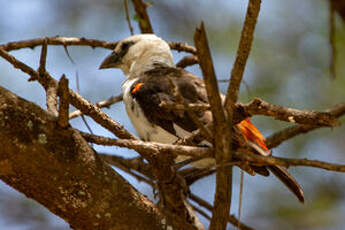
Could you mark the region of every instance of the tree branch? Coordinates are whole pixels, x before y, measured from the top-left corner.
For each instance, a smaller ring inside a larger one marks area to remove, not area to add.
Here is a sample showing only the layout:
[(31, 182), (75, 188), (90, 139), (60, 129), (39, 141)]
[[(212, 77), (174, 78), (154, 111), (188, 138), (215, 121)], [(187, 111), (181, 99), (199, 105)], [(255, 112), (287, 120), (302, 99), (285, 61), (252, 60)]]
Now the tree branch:
[(153, 33), (153, 31), (151, 23), (148, 15), (146, 9), (148, 7), (147, 3), (145, 3), (141, 0), (132, 0), (138, 18), (139, 26), (142, 34), (143, 33)]
[(34, 104), (19, 97), (0, 87), (0, 140), (1, 144), (0, 153), (0, 178), (5, 182), (27, 196), (39, 202), (52, 212), (66, 220), (74, 229), (158, 229), (166, 229), (167, 226), (161, 226), (164, 219), (170, 225), (169, 220), (164, 217), (154, 204), (127, 183), (124, 179), (108, 166), (102, 162), (77, 131), (71, 128), (63, 129), (58, 126), (55, 118)]
[[(20, 49), (25, 48), (29, 48), (34, 49), (36, 46), (40, 46), (47, 42), (47, 45), (51, 45), (74, 46), (88, 46), (94, 48), (98, 47), (99, 48), (103, 48), (107, 49), (112, 50), (117, 46), (117, 42), (108, 42), (100, 40), (83, 38), (67, 37), (63, 37), (57, 36), (55, 37), (50, 37), (33, 39), (20, 41), (11, 42), (4, 44), (0, 45), (0, 48), (2, 48), (6, 51), (11, 51)], [(184, 42), (172, 42), (167, 41), (171, 49), (177, 50), (179, 52), (185, 52), (193, 54), (196, 54), (196, 48)]]
[(132, 35), (134, 35), (133, 28), (131, 24), (130, 13), (129, 14), (128, 4), (127, 0), (124, 0), (124, 6), (125, 10), (126, 20), (127, 21), (131, 36)]
[[(213, 207), (213, 206), (204, 200), (194, 194), (191, 194), (190, 197), (191, 200), (195, 202), (199, 205), (207, 209), (212, 212), (214, 208)], [(228, 222), (237, 227), (238, 225), (239, 227), (239, 229), (244, 230), (254, 230), (254, 229), (240, 222), (232, 215), (228, 215), (227, 220)]]
[[(170, 166), (173, 165), (173, 156), (166, 156), (158, 154), (153, 155), (148, 152), (140, 151), (139, 153), (149, 161), (153, 167), (154, 173), (157, 177), (161, 200), (164, 204), (164, 213), (180, 229), (202, 229), (198, 227), (197, 228), (198, 218), (192, 218), (193, 214), (185, 201), (184, 191), (185, 189), (182, 181), (177, 177), (174, 168)], [(120, 124), (113, 120), (106, 114), (98, 108), (90, 103), (79, 95), (70, 89), (69, 91), (71, 104), (93, 119), (99, 124), (113, 133), (119, 138), (136, 140), (136, 137), (125, 129)], [(35, 78), (37, 78), (42, 85), (46, 84), (46, 81), (50, 81), (57, 85), (57, 81), (55, 80), (47, 73), (45, 79), (38, 78), (38, 73), (32, 69), (32, 68), (21, 62), (0, 47), (0, 55), (10, 62), (15, 67), (20, 69), (24, 72)]]
[(335, 126), (339, 125), (339, 121), (336, 120), (331, 113), (327, 112), (304, 111), (296, 109), (275, 105), (270, 104), (258, 98), (254, 98), (252, 101), (244, 105), (237, 103), (236, 106), (236, 111), (241, 111), (244, 115), (244, 117), (248, 117), (254, 115), (262, 115), (271, 116), (279, 120), (295, 123), (312, 125), (319, 126)]
[(193, 55), (188, 55), (190, 56), (186, 56), (179, 61), (176, 65), (177, 67), (182, 68), (186, 68), (187, 66), (191, 66), (197, 64), (198, 64), (198, 60), (197, 56)]
[(235, 155), (237, 159), (241, 159), (243, 161), (247, 161), (255, 165), (276, 165), (288, 167), (291, 166), (304, 166), (318, 168), (327, 170), (332, 171), (341, 172), (345, 172), (345, 165), (337, 164), (330, 163), (321, 161), (304, 159), (293, 159), (289, 158), (273, 157), (274, 156), (267, 157), (255, 154), (248, 152), (245, 153), (241, 152), (237, 152), (233, 154)]
[[(138, 139), (134, 135), (125, 130), (122, 125), (115, 121), (110, 118), (107, 114), (102, 111), (97, 107), (93, 105), (76, 93), (73, 90), (69, 89), (69, 94), (70, 100), (72, 105), (80, 110), (85, 114), (90, 116), (93, 119), (99, 124), (110, 131), (114, 134), (120, 138), (129, 139)], [(0, 46), (0, 55), (14, 66), (14, 67), (19, 69), (33, 77), (39, 81), (41, 85), (53, 84), (57, 87), (58, 82), (47, 73), (45, 74), (45, 78), (40, 78), (38, 72), (34, 71), (31, 67), (18, 60), (7, 52)]]
[(212, 156), (212, 149), (205, 147), (195, 147), (182, 145), (178, 145), (166, 144), (155, 142), (146, 142), (139, 140), (120, 139), (116, 139), (93, 135), (87, 133), (81, 132), (81, 134), (85, 139), (86, 141), (97, 144), (101, 145), (110, 146), (116, 146), (128, 148), (133, 149), (140, 153), (140, 152), (144, 152), (150, 155), (145, 158), (151, 159), (157, 156), (153, 155), (163, 155), (165, 154), (169, 156), (175, 157), (178, 155), (183, 155), (195, 157), (203, 157)]
[(68, 84), (68, 79), (63, 74), (58, 84), (58, 94), (60, 99), (59, 102), (59, 114), (57, 123), (63, 128), (67, 128), (69, 124), (68, 112), (69, 110), (69, 94), (68, 89), (69, 91)]
[(258, 15), (260, 10), (261, 0), (249, 0), (246, 16), (244, 24), (242, 31), (239, 45), (235, 62), (231, 72), (230, 83), (228, 87), (227, 93), (225, 101), (225, 107), (229, 113), (229, 111), (233, 110), (233, 107), (237, 100), (240, 86), (245, 68), (246, 63), (250, 53), (251, 49), (252, 42), (254, 37), (254, 33)]
[[(270, 149), (276, 147), (282, 143), (283, 142), (298, 135), (309, 132), (311, 131), (323, 127), (312, 125), (302, 125), (298, 124), (284, 129), (269, 136), (266, 140), (266, 144)], [(332, 108), (325, 111), (326, 113), (330, 113), (334, 118), (338, 118), (344, 115), (345, 113), (345, 102), (335, 106)]]
[(194, 41), (197, 48), (197, 53), (201, 69), (202, 69), (204, 79), (207, 92), (208, 100), (210, 104), (213, 117), (214, 133), (214, 146), (217, 165), (221, 165), (221, 167), (217, 167), (216, 184), (216, 191), (212, 216), (210, 227), (211, 230), (216, 229), (226, 229), (228, 214), (230, 210), (232, 183), (232, 167), (224, 167), (225, 162), (227, 159), (231, 159), (231, 130), (227, 124), (227, 120), (224, 113), (219, 92), (216, 78), (205, 30), (203, 22), (201, 24), (200, 29), (196, 29), (194, 37)]
[[(100, 108), (105, 108), (103, 107), (109, 108), (110, 106), (119, 102), (122, 101), (122, 94), (121, 94), (117, 96), (112, 96), (106, 100), (98, 102), (93, 106)], [(82, 115), (83, 113), (79, 110), (75, 110), (69, 114), (69, 119), (72, 119)]]

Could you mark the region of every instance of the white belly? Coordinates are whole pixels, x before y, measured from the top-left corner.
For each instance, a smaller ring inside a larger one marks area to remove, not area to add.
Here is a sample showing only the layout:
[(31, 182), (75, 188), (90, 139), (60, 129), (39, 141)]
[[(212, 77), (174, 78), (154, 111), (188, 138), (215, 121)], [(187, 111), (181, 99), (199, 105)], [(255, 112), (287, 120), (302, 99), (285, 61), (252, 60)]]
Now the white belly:
[(132, 85), (137, 79), (126, 80), (122, 87), (123, 91), (123, 99), (127, 113), (131, 121), (131, 122), (140, 138), (147, 141), (152, 141), (162, 143), (173, 143), (178, 140), (177, 136), (171, 134), (160, 127), (149, 122), (144, 115), (142, 110), (139, 105), (134, 98), (130, 96), (130, 90)]
[[(138, 103), (136, 101), (130, 94), (131, 94), (130, 90), (132, 85), (138, 79), (133, 79), (125, 81), (122, 87), (123, 93), (123, 100), (125, 105), (126, 111), (130, 119), (132, 124), (136, 130), (137, 133), (142, 140), (163, 143), (171, 144), (175, 142), (180, 138), (187, 137), (190, 133), (179, 126), (175, 124), (173, 126), (176, 132), (176, 135), (171, 134), (162, 128), (149, 122), (144, 115), (144, 114)], [(215, 160), (211, 158), (207, 158), (193, 163), (192, 165), (196, 167), (201, 168), (209, 167), (215, 164)], [(190, 158), (185, 156), (178, 156), (176, 160), (177, 162)]]

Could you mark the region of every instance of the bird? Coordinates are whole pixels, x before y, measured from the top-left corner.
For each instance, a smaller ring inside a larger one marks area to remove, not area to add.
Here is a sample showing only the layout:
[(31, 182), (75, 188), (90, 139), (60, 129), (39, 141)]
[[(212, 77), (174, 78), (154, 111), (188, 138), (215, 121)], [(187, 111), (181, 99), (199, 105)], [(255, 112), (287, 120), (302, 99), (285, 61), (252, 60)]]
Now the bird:
[[(207, 94), (204, 81), (189, 71), (176, 67), (173, 61), (173, 56), (168, 43), (164, 40), (154, 34), (138, 34), (125, 38), (117, 43), (114, 50), (104, 59), (98, 69), (120, 68), (126, 77), (126, 79), (122, 85), (123, 99), (128, 116), (138, 135), (143, 141), (149, 141), (172, 144), (181, 139), (188, 136), (194, 131), (198, 129), (200, 125), (206, 126), (212, 123), (212, 114), (209, 109), (197, 111), (193, 111), (194, 115), (198, 118), (199, 125), (186, 109), (178, 109), (170, 108), (162, 105), (193, 104), (208, 104)], [(271, 152), (265, 144), (265, 139), (258, 129), (253, 125), (248, 117), (233, 127), (235, 135), (232, 145), (233, 149), (244, 148), (250, 149), (256, 153), (265, 156), (270, 156)], [(300, 202), (304, 203), (304, 194), (302, 188), (294, 178), (290, 175), (286, 169), (280, 166), (256, 166), (250, 165), (249, 167), (252, 171), (252, 176), (256, 173), (266, 176), (270, 175), (270, 171), (287, 186), (288, 189), (297, 197)], [(193, 162), (193, 167), (202, 168), (209, 167), (216, 164), (214, 157)], [(186, 160), (186, 156), (177, 156), (176, 161)], [(210, 144), (206, 141), (202, 141), (205, 142), (196, 144)], [(220, 95), (224, 99), (225, 95)]]

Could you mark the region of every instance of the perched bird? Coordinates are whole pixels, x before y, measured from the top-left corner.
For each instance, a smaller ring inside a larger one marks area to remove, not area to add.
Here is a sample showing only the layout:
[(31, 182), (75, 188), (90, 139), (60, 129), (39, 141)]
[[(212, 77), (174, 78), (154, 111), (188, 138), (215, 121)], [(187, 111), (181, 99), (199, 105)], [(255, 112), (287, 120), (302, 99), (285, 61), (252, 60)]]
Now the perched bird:
[[(165, 41), (153, 34), (141, 34), (129, 37), (119, 42), (113, 52), (107, 56), (100, 66), (99, 69), (112, 68), (120, 68), (127, 77), (122, 86), (123, 94), (123, 99), (127, 113), (140, 138), (146, 141), (153, 141), (163, 143), (174, 143), (178, 140), (191, 134), (192, 131), (198, 129), (198, 125), (186, 110), (174, 109), (162, 105), (173, 105), (179, 103), (185, 104), (195, 103), (208, 104), (207, 96), (204, 82), (199, 78), (193, 74), (181, 68), (177, 68), (174, 64), (172, 54), (169, 45)], [(255, 127), (248, 118), (233, 127), (235, 135), (233, 142), (233, 149), (242, 148), (250, 148), (252, 151), (265, 156), (272, 155), (265, 144), (265, 139), (256, 127)], [(254, 171), (265, 176), (269, 175), (269, 170), (279, 178), (297, 197), (301, 202), (305, 202), (303, 192), (296, 180), (283, 168), (279, 166), (269, 166), (265, 167), (249, 166)], [(202, 125), (206, 125), (212, 123), (212, 115), (210, 110), (194, 111)], [(201, 168), (210, 166), (215, 164), (215, 159), (204, 159), (194, 163), (193, 166)], [(179, 161), (185, 159), (181, 156), (176, 159)]]

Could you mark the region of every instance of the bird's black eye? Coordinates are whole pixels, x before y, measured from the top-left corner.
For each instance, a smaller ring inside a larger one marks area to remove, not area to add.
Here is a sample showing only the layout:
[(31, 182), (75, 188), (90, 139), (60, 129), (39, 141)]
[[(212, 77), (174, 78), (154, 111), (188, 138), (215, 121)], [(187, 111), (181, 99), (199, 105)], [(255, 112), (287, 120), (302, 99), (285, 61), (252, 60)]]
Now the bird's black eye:
[(122, 43), (121, 47), (121, 51), (124, 53), (126, 53), (130, 47), (131, 46), (135, 43), (133, 42), (129, 41), (131, 42), (126, 42)]

